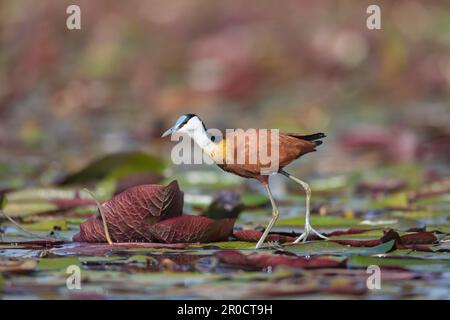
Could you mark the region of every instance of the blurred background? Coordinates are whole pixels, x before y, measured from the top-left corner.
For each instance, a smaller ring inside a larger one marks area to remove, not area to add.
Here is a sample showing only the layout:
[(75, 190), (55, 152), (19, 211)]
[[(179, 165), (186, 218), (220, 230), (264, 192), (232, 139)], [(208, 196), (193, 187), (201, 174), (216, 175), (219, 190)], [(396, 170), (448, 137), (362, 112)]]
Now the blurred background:
[[(169, 158), (172, 143), (159, 137), (183, 113), (197, 113), (210, 128), (278, 128), (282, 131), (311, 133), (326, 132), (328, 137), (318, 152), (307, 156), (291, 167), (305, 175), (330, 175), (374, 168), (393, 163), (417, 163), (430, 170), (430, 174), (448, 174), (450, 155), (450, 5), (449, 0), (435, 1), (240, 1), (220, 0), (118, 1), (2, 0), (0, 4), (0, 174), (3, 188), (27, 183), (44, 184), (63, 172), (76, 170), (99, 156), (117, 151), (143, 150)], [(376, 3), (381, 7), (382, 30), (367, 30), (367, 6)], [(71, 3), (81, 6), (81, 30), (68, 30), (66, 9)], [(27, 177), (28, 181), (16, 180), (18, 175)]]

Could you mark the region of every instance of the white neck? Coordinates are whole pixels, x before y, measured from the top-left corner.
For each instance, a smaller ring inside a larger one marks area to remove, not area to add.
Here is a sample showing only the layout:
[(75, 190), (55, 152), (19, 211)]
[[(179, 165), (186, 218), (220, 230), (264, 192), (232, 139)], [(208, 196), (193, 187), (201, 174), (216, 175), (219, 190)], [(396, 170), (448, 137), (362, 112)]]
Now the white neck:
[(203, 126), (201, 126), (190, 132), (189, 131), (189, 135), (200, 148), (205, 152), (209, 154), (210, 152), (214, 150), (215, 144), (211, 140), (207, 134)]

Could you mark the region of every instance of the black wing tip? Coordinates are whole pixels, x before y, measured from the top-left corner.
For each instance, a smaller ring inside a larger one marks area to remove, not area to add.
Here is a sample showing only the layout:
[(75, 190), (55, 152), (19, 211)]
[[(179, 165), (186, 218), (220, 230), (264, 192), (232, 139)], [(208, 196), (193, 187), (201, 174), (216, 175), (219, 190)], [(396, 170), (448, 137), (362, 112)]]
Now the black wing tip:
[(319, 145), (323, 144), (323, 141), (319, 140), (315, 140), (315, 142), (314, 140), (315, 146), (319, 146)]
[(326, 134), (321, 132), (322, 133), (318, 133), (316, 134), (318, 137), (318, 139), (325, 138), (327, 137)]
[(327, 136), (323, 133), (316, 133), (314, 134), (301, 136), (300, 138), (304, 140), (311, 141), (313, 141), (321, 139), (326, 137)]

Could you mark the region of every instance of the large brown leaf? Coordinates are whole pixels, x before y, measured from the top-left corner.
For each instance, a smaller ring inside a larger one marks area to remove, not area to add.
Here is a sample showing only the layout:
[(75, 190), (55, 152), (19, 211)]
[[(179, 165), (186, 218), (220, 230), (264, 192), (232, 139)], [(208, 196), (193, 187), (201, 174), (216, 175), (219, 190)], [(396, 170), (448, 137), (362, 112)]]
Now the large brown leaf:
[[(150, 230), (150, 226), (164, 219), (180, 216), (182, 214), (183, 200), (183, 192), (180, 190), (176, 181), (172, 181), (168, 186), (152, 185), (144, 185), (133, 187), (115, 196), (101, 205), (107, 224), (110, 235), (113, 242), (152, 242), (154, 238)], [(74, 236), (74, 241), (89, 242), (106, 242), (101, 214), (97, 213), (97, 215), (90, 218), (80, 225), (80, 233)]]
[(226, 218), (217, 220), (202, 216), (183, 215), (178, 217), (173, 218), (162, 221), (150, 227), (151, 234), (159, 241), (165, 243), (181, 243), (204, 242), (209, 242), (225, 240), (232, 234), (235, 218)]

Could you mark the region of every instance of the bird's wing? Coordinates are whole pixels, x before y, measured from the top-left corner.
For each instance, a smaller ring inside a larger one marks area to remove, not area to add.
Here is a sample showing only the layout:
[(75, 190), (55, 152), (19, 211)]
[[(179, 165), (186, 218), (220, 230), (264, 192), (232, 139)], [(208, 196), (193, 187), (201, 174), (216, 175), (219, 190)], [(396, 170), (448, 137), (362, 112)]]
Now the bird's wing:
[(280, 133), (280, 145), (279, 149), (280, 159), (280, 167), (284, 167), (296, 159), (305, 154), (315, 151), (317, 146), (322, 143), (320, 140), (314, 140), (310, 141), (302, 138), (306, 135), (294, 134), (286, 134)]
[[(222, 166), (224, 170), (233, 172), (240, 175), (245, 176), (255, 175), (260, 172), (262, 167), (267, 167), (267, 165), (262, 165), (259, 153), (260, 150), (259, 139), (244, 132), (235, 132), (223, 139), (218, 147), (224, 151), (226, 166)], [(320, 140), (315, 140), (325, 136), (321, 134), (309, 135), (303, 135), (295, 133), (289, 134), (279, 133), (278, 166), (281, 168), (303, 155), (314, 151)], [(269, 161), (276, 161), (272, 151), (272, 146), (269, 145), (271, 140), (269, 132), (264, 141), (268, 141), (267, 151), (271, 156)], [(240, 162), (238, 159), (244, 160), (244, 163)], [(238, 157), (238, 153), (241, 153), (241, 158)], [(256, 132), (260, 133), (261, 129)]]

